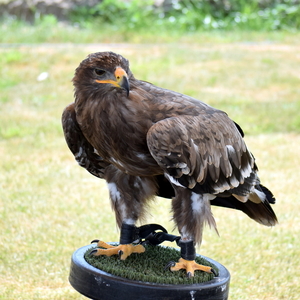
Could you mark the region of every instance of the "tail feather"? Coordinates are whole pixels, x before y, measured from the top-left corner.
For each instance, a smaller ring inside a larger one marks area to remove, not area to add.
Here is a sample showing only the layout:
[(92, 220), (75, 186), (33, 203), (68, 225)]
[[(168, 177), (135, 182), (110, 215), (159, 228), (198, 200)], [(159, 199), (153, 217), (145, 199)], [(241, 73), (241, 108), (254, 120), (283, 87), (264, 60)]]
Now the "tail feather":
[(275, 226), (278, 222), (277, 218), (273, 210), (270, 205), (267, 201), (259, 203), (255, 203), (250, 201), (248, 201), (241, 210), (245, 213), (251, 218), (261, 224), (267, 226)]
[(270, 190), (264, 186), (260, 184), (260, 187), (262, 191), (263, 191), (266, 196), (267, 199), (269, 203), (274, 204), (276, 203), (276, 200), (274, 196)]
[[(217, 197), (213, 200), (210, 201), (211, 205), (224, 207), (243, 211), (246, 214), (252, 219), (261, 224), (267, 226), (275, 226), (278, 222), (277, 218), (270, 204), (275, 204), (276, 200), (271, 191), (261, 184), (255, 187), (265, 194), (265, 198), (263, 202), (256, 203), (251, 201), (248, 201), (244, 203), (237, 199), (232, 195), (228, 197)], [(157, 176), (157, 181), (159, 189), (158, 192), (158, 196), (165, 198), (171, 198), (175, 196), (174, 190), (168, 180), (162, 175)]]
[(213, 205), (231, 208), (243, 211), (246, 214), (252, 219), (261, 224), (267, 226), (275, 226), (278, 222), (277, 218), (270, 204), (275, 204), (275, 199), (271, 191), (264, 186), (260, 185), (260, 189), (266, 195), (265, 201), (257, 203), (250, 201), (243, 203), (235, 198), (234, 196), (226, 197), (218, 197), (211, 201), (212, 206)]

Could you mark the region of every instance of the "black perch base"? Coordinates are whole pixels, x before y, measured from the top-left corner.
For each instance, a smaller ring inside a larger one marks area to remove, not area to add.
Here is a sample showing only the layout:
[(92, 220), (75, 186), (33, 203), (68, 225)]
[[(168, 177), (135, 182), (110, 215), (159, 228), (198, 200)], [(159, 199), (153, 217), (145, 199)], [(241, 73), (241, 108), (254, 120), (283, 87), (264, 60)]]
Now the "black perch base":
[(87, 263), (84, 257), (85, 252), (92, 246), (88, 245), (75, 251), (72, 256), (69, 280), (74, 289), (83, 295), (91, 299), (98, 300), (126, 300), (130, 299), (153, 300), (182, 300), (186, 299), (197, 300), (223, 300), (228, 299), (229, 293), (230, 274), (224, 266), (210, 258), (204, 257), (210, 262), (214, 264), (219, 270), (219, 276), (205, 283), (187, 285), (185, 284), (172, 285), (170, 284), (158, 284), (131, 280), (110, 274), (94, 267)]

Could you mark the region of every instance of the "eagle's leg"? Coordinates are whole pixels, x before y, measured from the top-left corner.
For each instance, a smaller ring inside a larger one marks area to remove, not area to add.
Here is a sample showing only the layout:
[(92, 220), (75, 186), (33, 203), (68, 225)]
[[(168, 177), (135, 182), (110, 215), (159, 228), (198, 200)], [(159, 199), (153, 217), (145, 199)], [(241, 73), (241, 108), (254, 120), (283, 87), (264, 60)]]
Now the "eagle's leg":
[(212, 273), (216, 276), (217, 276), (216, 272), (212, 267), (208, 266), (201, 265), (195, 262), (196, 254), (194, 243), (194, 241), (190, 240), (192, 241), (179, 241), (179, 245), (181, 248), (181, 257), (177, 263), (175, 262), (171, 262), (167, 265), (169, 266), (171, 271), (177, 271), (181, 269), (185, 269), (188, 277), (190, 277), (194, 276), (194, 272), (197, 270), (203, 271), (208, 273)]
[(97, 249), (93, 249), (90, 253), (96, 256), (103, 255), (109, 256), (114, 255), (119, 255), (120, 259), (124, 260), (133, 253), (141, 253), (145, 252), (145, 249), (141, 244), (135, 245), (133, 243), (138, 237), (136, 234), (136, 226), (124, 223), (123, 223), (121, 227), (120, 243), (117, 247), (106, 243), (102, 241), (95, 240), (91, 242), (97, 242)]
[(107, 167), (105, 173), (105, 178), (107, 181), (110, 194), (111, 203), (116, 215), (116, 220), (120, 230), (120, 245), (115, 247), (102, 242), (97, 241), (99, 247), (106, 249), (96, 249), (92, 250), (92, 254), (97, 255), (108, 255), (108, 256), (116, 254), (123, 260), (133, 253), (141, 253), (145, 251), (145, 248), (141, 245), (135, 245), (134, 242), (139, 239), (139, 230), (135, 225), (138, 219), (144, 215), (146, 202), (156, 194), (157, 186), (155, 180), (150, 177), (143, 177), (128, 175), (112, 165)]
[(177, 185), (173, 183), (173, 187), (175, 191), (175, 196), (172, 201), (172, 206), (174, 215), (173, 216), (175, 222), (178, 227), (181, 237), (180, 241), (178, 243), (181, 249), (181, 259), (176, 263), (171, 261), (168, 265), (171, 271), (176, 271), (181, 269), (185, 269), (188, 277), (194, 276), (194, 271), (199, 270), (210, 273), (217, 274), (211, 267), (200, 265), (195, 262), (196, 254), (195, 246), (196, 242), (200, 245), (202, 241), (202, 235), (204, 223), (208, 223), (212, 227), (216, 227), (216, 225), (210, 209), (210, 199), (214, 199), (214, 196), (209, 194), (198, 194), (182, 186)]

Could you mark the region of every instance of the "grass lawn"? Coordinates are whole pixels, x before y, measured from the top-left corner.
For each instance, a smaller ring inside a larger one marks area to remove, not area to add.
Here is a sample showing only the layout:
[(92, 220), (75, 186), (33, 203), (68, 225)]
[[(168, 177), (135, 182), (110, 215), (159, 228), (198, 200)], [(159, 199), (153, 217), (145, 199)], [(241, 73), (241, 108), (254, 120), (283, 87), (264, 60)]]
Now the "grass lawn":
[[(179, 43), (173, 40), (158, 44), (70, 44), (0, 45), (0, 163), (0, 299), (86, 299), (75, 291), (68, 283), (68, 277), (71, 253), (97, 237), (106, 241), (118, 241), (118, 235), (105, 184), (77, 166), (64, 140), (60, 122), (61, 113), (65, 106), (73, 100), (72, 76), (80, 61), (92, 52), (110, 50), (120, 53), (130, 60), (132, 70), (137, 78), (152, 82), (160, 86), (188, 94), (226, 111), (245, 131), (247, 144), (256, 157), (262, 182), (274, 192), (278, 201), (274, 208), (279, 220), (279, 225), (273, 228), (264, 228), (239, 212), (213, 207), (220, 237), (207, 228), (204, 233), (204, 241), (199, 253), (217, 260), (228, 268), (231, 274), (230, 299), (298, 299), (300, 292), (300, 229), (299, 204), (300, 193), (298, 188), (300, 157), (300, 42), (299, 35), (288, 35), (268, 40), (267, 36), (241, 34), (238, 40), (234, 32), (231, 39), (221, 40), (219, 36), (191, 36)], [(173, 227), (170, 211), (170, 201), (157, 198), (147, 222), (158, 222), (172, 232)], [(47, 79), (38, 82), (37, 77), (45, 71), (49, 75)]]

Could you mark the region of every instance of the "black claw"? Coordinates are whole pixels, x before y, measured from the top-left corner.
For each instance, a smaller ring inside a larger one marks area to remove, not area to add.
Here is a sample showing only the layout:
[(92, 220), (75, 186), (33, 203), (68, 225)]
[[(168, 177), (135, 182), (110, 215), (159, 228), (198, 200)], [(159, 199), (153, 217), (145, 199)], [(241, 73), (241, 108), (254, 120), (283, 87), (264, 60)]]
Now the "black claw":
[(101, 240), (96, 239), (94, 240), (92, 240), (91, 243), (97, 243)]
[(176, 264), (176, 262), (172, 261), (170, 261), (165, 267), (164, 269), (167, 270), (165, 269), (170, 269), (170, 268), (175, 266)]
[(97, 252), (97, 249), (94, 249), (90, 251), (89, 255), (92, 255)]
[(121, 255), (122, 256), (124, 252), (121, 250), (119, 250), (118, 253), (119, 258), (121, 259)]
[(189, 279), (193, 277), (191, 272), (187, 272), (187, 276)]
[(215, 277), (218, 277), (218, 275), (216, 271), (212, 268), (211, 269), (212, 274), (213, 273)]

